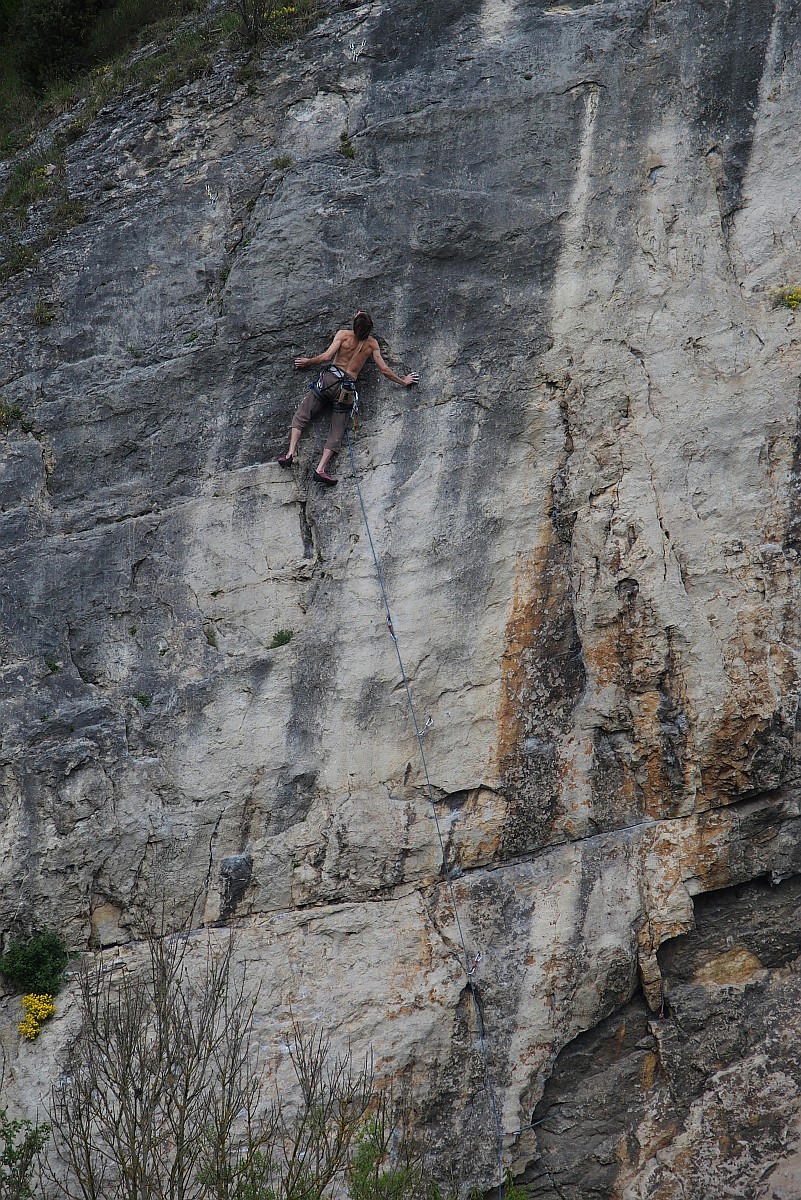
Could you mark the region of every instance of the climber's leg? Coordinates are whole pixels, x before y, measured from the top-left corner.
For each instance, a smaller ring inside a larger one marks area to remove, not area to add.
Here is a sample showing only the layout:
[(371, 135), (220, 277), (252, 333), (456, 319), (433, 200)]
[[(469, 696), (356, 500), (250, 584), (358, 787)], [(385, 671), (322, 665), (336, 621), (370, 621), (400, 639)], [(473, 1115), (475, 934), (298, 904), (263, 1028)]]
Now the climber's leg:
[(289, 446), (287, 452), (278, 459), (279, 464), (283, 467), (289, 466), (292, 461), (302, 434), (311, 419), (317, 416), (324, 406), (312, 390), (308, 390), (295, 413), (291, 425)]
[(328, 474), (326, 468), (331, 459), (340, 449), (344, 436), (350, 414), (348, 410), (335, 408), (332, 413), (329, 431), (321, 457), (314, 474), (317, 481), (333, 486), (337, 481), (334, 477)]

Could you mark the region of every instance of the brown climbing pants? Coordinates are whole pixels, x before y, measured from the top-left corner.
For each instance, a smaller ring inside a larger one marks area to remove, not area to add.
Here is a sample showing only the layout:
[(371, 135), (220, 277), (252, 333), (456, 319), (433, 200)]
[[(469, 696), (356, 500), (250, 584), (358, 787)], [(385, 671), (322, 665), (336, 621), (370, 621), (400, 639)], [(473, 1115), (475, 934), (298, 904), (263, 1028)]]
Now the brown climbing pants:
[(342, 443), (350, 414), (348, 410), (340, 410), (321, 401), (311, 389), (306, 392), (292, 420), (291, 427), (303, 431), (311, 420), (318, 416), (324, 409), (331, 409), (331, 418), (328, 434), (324, 448), (335, 453), (339, 451)]

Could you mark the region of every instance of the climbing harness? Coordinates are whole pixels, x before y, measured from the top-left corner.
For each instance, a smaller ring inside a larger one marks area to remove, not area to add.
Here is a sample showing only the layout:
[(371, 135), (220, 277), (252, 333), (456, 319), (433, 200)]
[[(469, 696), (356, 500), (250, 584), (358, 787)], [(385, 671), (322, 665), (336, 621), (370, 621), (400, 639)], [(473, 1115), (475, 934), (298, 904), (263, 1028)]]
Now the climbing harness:
[(328, 364), (321, 372), (314, 384), (310, 385), (310, 389), (322, 402), (332, 404), (337, 411), (359, 411), (359, 399), (356, 381), (343, 370), (334, 364)]
[(467, 982), (472, 998), (482, 1062), (484, 1084), (492, 1116), (496, 1138), (496, 1154), (498, 1174), (498, 1200), (503, 1200), (503, 1134), (497, 1101), (491, 1078), (485, 1028), (479, 1003), (475, 977), (483, 955), (478, 950), (471, 959), (464, 936), (453, 881), (462, 875), (461, 868), (449, 868), (444, 838), (438, 815), (423, 742), (425, 732), (433, 722), (431, 718), (421, 727), (416, 713), (396, 631), (393, 624), (388, 597), (369, 522), (350, 436), (346, 430), (349, 458), (376, 574), (386, 614), (386, 625), (394, 644), (401, 678), (418, 745), (428, 795), (441, 852), (441, 867), (447, 880), (451, 903), (463, 956)]

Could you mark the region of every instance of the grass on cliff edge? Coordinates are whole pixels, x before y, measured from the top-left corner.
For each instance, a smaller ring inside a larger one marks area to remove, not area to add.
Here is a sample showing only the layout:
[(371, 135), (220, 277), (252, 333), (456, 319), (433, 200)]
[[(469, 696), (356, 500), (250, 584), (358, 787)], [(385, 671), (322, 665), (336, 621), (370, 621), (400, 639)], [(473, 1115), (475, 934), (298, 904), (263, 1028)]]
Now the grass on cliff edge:
[(206, 0), (0, 0), (0, 160), (28, 146), (48, 121), (70, 110), (83, 98), (87, 102), (72, 134), (78, 136), (102, 105), (131, 86), (158, 84), (166, 93), (202, 73), (209, 65), (211, 52), (228, 40), (238, 46), (287, 42), (307, 31), (320, 12), (320, 0), (228, 0), (211, 13)]
[[(324, 0), (224, 0), (212, 10), (208, 0), (0, 0), (0, 160), (16, 155), (16, 161), (0, 197), (0, 283), (37, 264), (39, 255), (62, 231), (87, 219), (85, 204), (66, 190), (65, 147), (86, 132), (101, 109), (130, 90), (157, 87), (161, 97), (207, 72), (214, 53), (227, 46), (232, 52), (263, 43), (275, 45), (291, 41), (305, 33), (321, 14)], [(37, 133), (56, 117), (69, 112), (74, 118), (49, 141), (33, 148)], [(36, 236), (26, 230), (29, 206), (46, 200)], [(65, 15), (73, 14), (73, 24), (65, 23)]]
[(99, 0), (0, 0), (0, 157), (5, 157), (29, 144), (39, 127), (67, 110), (83, 96), (90, 95), (113, 61), (132, 53), (143, 42), (167, 36), (186, 17), (204, 6), (203, 0), (122, 0), (106, 5)]

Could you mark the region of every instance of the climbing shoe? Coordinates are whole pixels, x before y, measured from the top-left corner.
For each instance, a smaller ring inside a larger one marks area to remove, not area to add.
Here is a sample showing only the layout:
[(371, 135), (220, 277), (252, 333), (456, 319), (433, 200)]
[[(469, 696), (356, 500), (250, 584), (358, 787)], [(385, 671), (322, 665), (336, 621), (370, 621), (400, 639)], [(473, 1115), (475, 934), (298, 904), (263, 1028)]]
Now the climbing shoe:
[(277, 458), (278, 463), (282, 468), (286, 468), (291, 465), (293, 460), (293, 456), (289, 454), (285, 454)]
[(324, 472), (320, 472), (316, 470), (314, 472), (314, 479), (320, 483), (330, 487), (335, 486), (338, 482), (338, 480)]

